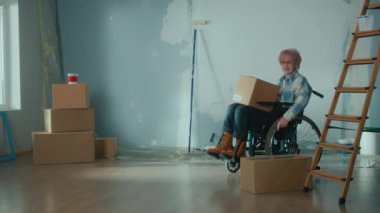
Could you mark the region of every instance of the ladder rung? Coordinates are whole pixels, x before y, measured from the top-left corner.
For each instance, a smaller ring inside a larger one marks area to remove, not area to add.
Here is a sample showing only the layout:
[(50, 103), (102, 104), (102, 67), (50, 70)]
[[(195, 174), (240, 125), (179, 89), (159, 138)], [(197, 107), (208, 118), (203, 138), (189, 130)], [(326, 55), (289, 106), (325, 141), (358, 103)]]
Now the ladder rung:
[(335, 88), (337, 92), (346, 93), (367, 93), (369, 91), (369, 87), (343, 87), (337, 88), (337, 87)]
[(319, 147), (333, 149), (345, 151), (349, 152), (353, 152), (354, 148), (355, 147), (352, 147), (344, 145), (343, 145), (332, 143), (323, 142), (318, 144)]
[(339, 176), (334, 175), (323, 172), (319, 170), (313, 170), (309, 171), (309, 174), (314, 176), (318, 176), (324, 178), (336, 181), (341, 183), (345, 182), (346, 178)]
[(344, 60), (344, 62), (348, 65), (355, 65), (370, 64), (374, 64), (376, 62), (376, 58), (372, 58), (368, 59), (358, 59)]
[(356, 33), (354, 33), (354, 36), (358, 37), (356, 38), (360, 38), (367, 37), (376, 36), (380, 35), (380, 30), (372, 30), (368, 31), (363, 31)]
[(366, 8), (371, 9), (380, 9), (380, 3), (376, 3), (378, 4), (367, 5), (369, 6)]
[(326, 115), (327, 118), (331, 120), (341, 121), (354, 122), (359, 122), (361, 121), (361, 117), (359, 116), (342, 115), (333, 114), (330, 114)]
[(333, 129), (347, 130), (358, 130), (356, 129), (348, 128), (333, 126), (328, 126), (328, 128)]

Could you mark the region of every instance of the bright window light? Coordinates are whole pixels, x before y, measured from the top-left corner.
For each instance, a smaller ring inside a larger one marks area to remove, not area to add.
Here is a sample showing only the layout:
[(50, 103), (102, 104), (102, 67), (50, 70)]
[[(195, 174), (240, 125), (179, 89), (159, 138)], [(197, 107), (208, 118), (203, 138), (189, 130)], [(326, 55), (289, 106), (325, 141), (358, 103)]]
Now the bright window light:
[(3, 36), (4, 32), (3, 17), (4, 16), (3, 9), (4, 9), (3, 5), (0, 5), (0, 105), (2, 108), (5, 104), (5, 91), (4, 72), (4, 51), (3, 53), (4, 47), (4, 40)]
[(21, 108), (20, 93), (20, 62), (19, 39), (19, 31), (18, 8), (18, 0), (0, 0), (0, 111), (16, 110)]

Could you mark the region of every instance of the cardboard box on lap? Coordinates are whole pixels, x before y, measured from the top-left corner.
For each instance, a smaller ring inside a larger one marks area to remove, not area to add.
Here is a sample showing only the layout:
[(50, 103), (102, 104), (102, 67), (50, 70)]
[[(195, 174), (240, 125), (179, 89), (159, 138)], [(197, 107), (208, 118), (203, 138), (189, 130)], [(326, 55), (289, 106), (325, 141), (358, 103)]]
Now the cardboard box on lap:
[(302, 155), (279, 155), (277, 156), (265, 156), (247, 157), (241, 158), (241, 189), (254, 193), (264, 193), (297, 190), (303, 189), (304, 183), (312, 160), (312, 156)]
[(240, 76), (239, 80), (234, 93), (233, 100), (234, 103), (240, 103), (245, 105), (250, 106), (266, 111), (271, 111), (274, 106), (258, 104), (258, 102), (275, 102), (277, 99), (280, 87), (278, 86), (251, 76)]
[(52, 133), (57, 132), (69, 132), (90, 131), (94, 131), (95, 125), (95, 114), (94, 109), (67, 109), (63, 110), (57, 109), (45, 109), (44, 114), (45, 127), (45, 131)]
[(89, 132), (74, 132), (58, 133), (36, 132), (32, 132), (33, 152), (33, 164), (51, 164), (72, 163), (76, 163), (95, 162), (94, 132), (92, 131)]
[(89, 108), (89, 104), (88, 89), (87, 84), (53, 84), (52, 87), (52, 102), (53, 109), (76, 109)]

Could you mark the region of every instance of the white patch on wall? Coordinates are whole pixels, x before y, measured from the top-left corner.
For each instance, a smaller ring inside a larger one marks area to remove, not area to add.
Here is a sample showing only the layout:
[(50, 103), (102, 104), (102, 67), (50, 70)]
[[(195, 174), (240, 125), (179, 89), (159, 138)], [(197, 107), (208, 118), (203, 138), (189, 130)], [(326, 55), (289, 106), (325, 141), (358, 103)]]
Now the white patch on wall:
[[(187, 0), (173, 0), (168, 6), (166, 15), (163, 19), (163, 26), (161, 30), (161, 40), (169, 44), (173, 45), (178, 44), (182, 42), (189, 42), (189, 36), (191, 33), (191, 27), (188, 10), (189, 5)], [(180, 53), (183, 54), (183, 52)]]
[[(180, 98), (177, 102), (181, 104), (180, 109), (181, 109), (180, 113), (180, 117), (178, 120), (178, 126), (179, 126), (176, 139), (177, 143), (176, 146), (179, 147), (187, 147), (188, 145), (189, 130), (190, 116), (190, 94), (189, 90), (190, 86), (190, 75), (191, 71), (189, 70), (185, 70), (180, 73), (182, 73), (180, 93), (181, 94)], [(194, 115), (194, 111), (196, 110), (193, 110), (193, 117)]]

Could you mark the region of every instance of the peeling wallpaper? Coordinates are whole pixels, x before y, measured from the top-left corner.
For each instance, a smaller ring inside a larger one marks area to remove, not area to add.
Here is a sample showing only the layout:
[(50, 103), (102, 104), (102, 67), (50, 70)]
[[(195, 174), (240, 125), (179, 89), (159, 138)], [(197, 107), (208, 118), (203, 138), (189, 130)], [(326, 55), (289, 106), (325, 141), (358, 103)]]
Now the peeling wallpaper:
[(167, 12), (163, 20), (163, 24), (161, 32), (161, 40), (171, 45), (178, 44), (183, 42), (187, 43), (190, 41), (191, 31), (191, 27), (189, 23), (191, 23), (191, 17), (189, 17), (189, 5), (187, 0), (175, 0), (168, 4)]
[(312, 99), (306, 112), (321, 127), (332, 98), (333, 90), (340, 73), (352, 30), (361, 5), (358, 1), (304, 0), (253, 0), (143, 0), (59, 0), (59, 15), (62, 35), (64, 67), (65, 72), (79, 72), (81, 81), (89, 84), (91, 104), (96, 110), (96, 130), (98, 135), (104, 137), (110, 136), (118, 138), (122, 146), (153, 147), (165, 146), (170, 147), (187, 148), (189, 135), (190, 95), (193, 20), (207, 20), (208, 24), (198, 29), (196, 51), (192, 148), (201, 148), (212, 145), (209, 140), (212, 133), (220, 134), (224, 113), (231, 100), (236, 82), (240, 74), (251, 75), (276, 83), (281, 74), (277, 59), (279, 51), (285, 48), (294, 47), (299, 49), (304, 59), (300, 70), (309, 80), (312, 86), (326, 96), (324, 100)]

